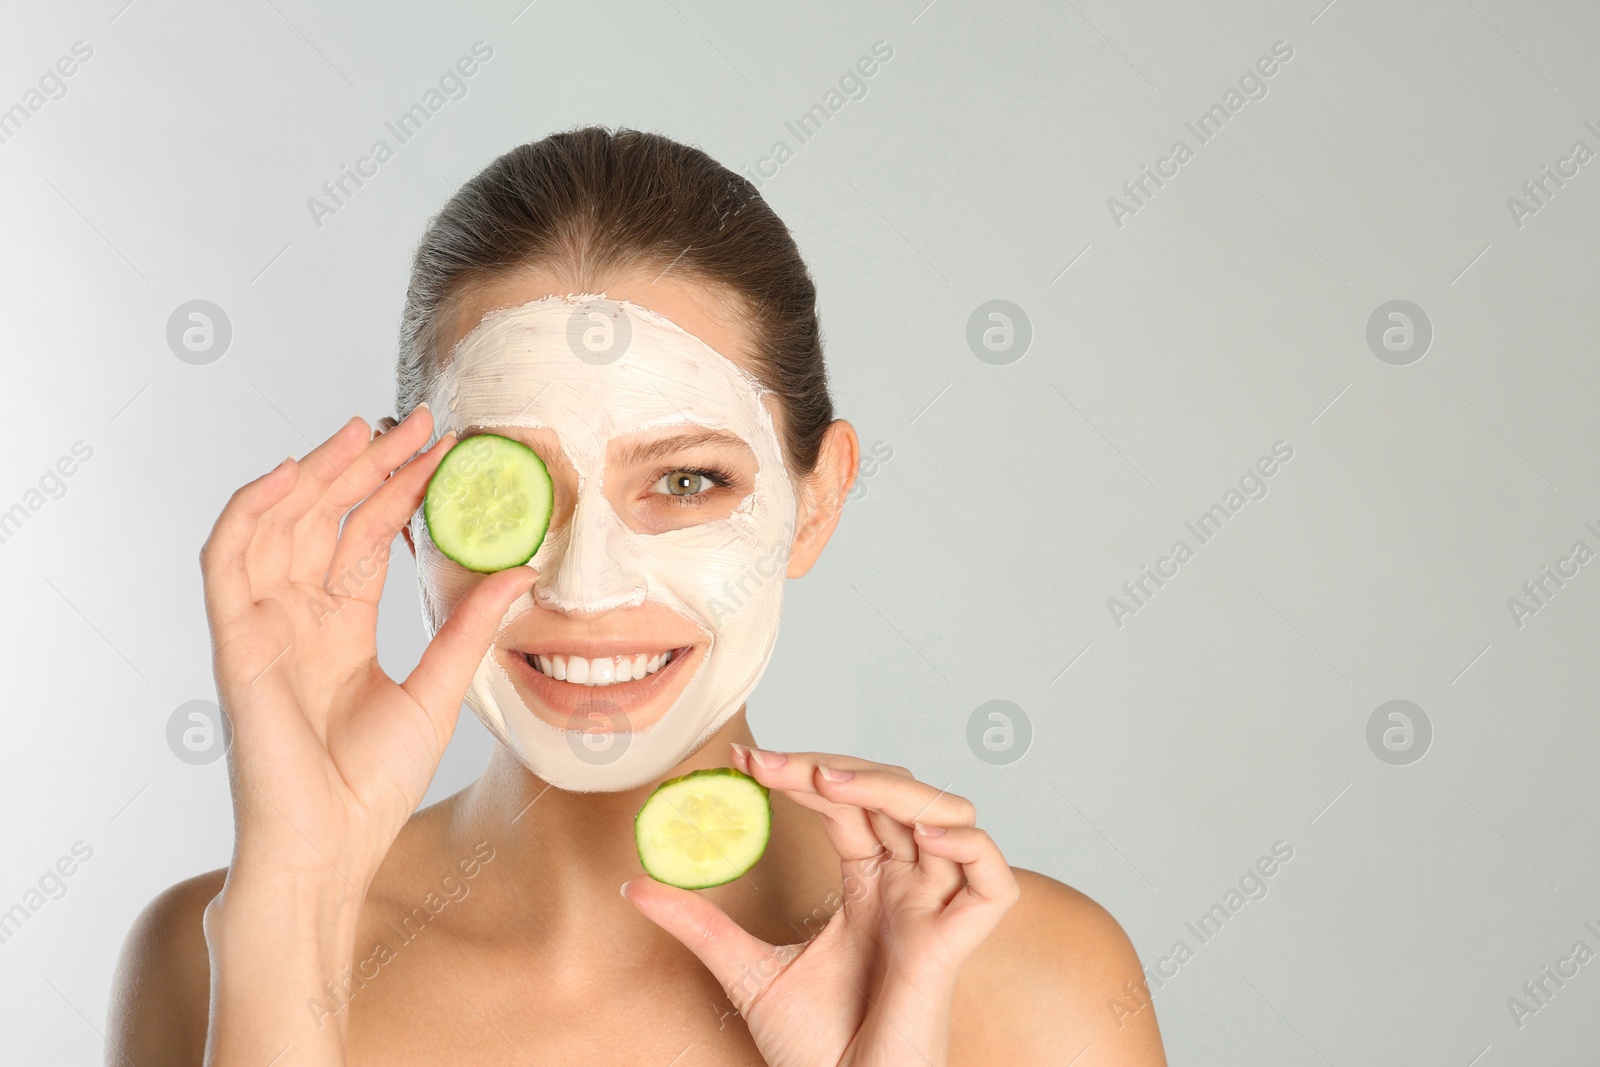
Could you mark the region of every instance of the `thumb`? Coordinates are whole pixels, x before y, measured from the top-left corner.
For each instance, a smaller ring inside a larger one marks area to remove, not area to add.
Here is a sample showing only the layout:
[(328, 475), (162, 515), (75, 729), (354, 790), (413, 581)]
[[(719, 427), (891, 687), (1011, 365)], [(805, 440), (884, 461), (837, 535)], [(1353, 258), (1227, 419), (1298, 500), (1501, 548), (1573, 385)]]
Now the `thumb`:
[(735, 1009), (742, 1014), (803, 948), (799, 945), (774, 946), (748, 933), (705, 896), (639, 876), (622, 884), (622, 895), (643, 914), (686, 946), (722, 985)]
[(448, 617), (425, 649), (419, 663), (403, 684), (405, 690), (436, 721), (443, 723), (457, 712), (474, 673), (497, 633), (506, 612), (514, 600), (529, 589), (539, 575), (532, 567), (523, 565), (492, 573), (477, 583), (455, 604)]

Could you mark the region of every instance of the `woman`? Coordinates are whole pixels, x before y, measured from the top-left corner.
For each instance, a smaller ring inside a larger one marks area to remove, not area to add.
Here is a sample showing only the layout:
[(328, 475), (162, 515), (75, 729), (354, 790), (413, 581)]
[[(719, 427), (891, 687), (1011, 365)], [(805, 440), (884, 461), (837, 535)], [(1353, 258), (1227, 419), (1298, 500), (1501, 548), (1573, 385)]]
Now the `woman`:
[[(1043, 875), (1008, 867), (966, 800), (917, 781), (908, 770), (842, 755), (757, 749), (742, 704), (769, 656), (783, 579), (804, 576), (833, 532), (859, 463), (855, 431), (831, 413), (810, 278), (788, 231), (750, 184), (697, 150), (656, 135), (590, 127), (512, 150), (463, 187), (432, 222), (416, 256), (402, 327), (397, 420), (351, 421), (302, 460), (285, 463), (234, 493), (201, 553), (219, 696), (234, 728), (229, 758), (237, 840), (231, 866), (173, 886), (142, 913), (124, 947), (111, 1014), (108, 1063), (233, 1065), (489, 1063), (691, 1064), (1163, 1064), (1162, 1047), (1137, 958), (1117, 922), (1090, 899)], [(524, 441), (548, 463), (557, 496), (547, 540), (529, 565), (478, 575), (442, 557), (417, 514), (431, 472), (458, 438), (489, 430)], [(631, 820), (657, 783), (695, 769), (728, 765), (771, 788), (774, 827), (767, 852), (747, 876), (699, 893), (676, 889), (641, 874)], [(398, 684), (376, 662), (376, 607), (396, 530), (415, 556), (432, 639), (414, 673)], [(417, 812), (465, 698), (499, 741), (482, 779)]]

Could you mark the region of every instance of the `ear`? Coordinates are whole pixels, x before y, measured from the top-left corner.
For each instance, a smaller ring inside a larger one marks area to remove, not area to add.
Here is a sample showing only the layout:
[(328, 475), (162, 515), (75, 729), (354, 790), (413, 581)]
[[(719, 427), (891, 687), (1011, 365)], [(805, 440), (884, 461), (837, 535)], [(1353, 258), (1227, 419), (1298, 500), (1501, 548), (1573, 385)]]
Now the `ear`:
[(835, 420), (825, 430), (814, 469), (803, 481), (801, 497), (797, 502), (796, 533), (786, 574), (790, 578), (800, 578), (811, 569), (838, 524), (846, 498), (856, 480), (859, 468), (859, 443), (857, 435), (850, 423), (844, 420)]
[[(378, 420), (372, 436), (374, 440), (383, 433), (398, 425), (398, 420), (391, 416), (385, 415)], [(410, 524), (409, 522), (400, 529), (413, 558), (417, 555), (411, 532)]]

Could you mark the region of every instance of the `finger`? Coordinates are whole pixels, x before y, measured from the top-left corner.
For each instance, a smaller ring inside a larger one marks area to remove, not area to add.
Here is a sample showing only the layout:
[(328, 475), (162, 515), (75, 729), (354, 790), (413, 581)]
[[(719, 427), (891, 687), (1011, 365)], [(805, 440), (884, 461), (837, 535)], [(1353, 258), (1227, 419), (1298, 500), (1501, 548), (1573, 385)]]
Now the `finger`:
[[(795, 781), (808, 780), (813, 767), (824, 762), (833, 767), (856, 771), (863, 770), (875, 770), (888, 772), (904, 778), (915, 779), (906, 767), (881, 763), (846, 754), (817, 752), (783, 752), (751, 747), (747, 752), (754, 753), (764, 769), (775, 770), (792, 760), (800, 761), (799, 769), (791, 768), (791, 773), (795, 775)], [(744, 760), (744, 766), (748, 767), (749, 760)]]
[(213, 627), (230, 621), (247, 611), (255, 603), (247, 563), (247, 554), (262, 515), (286, 494), (294, 485), (296, 464), (292, 457), (281, 462), (279, 466), (235, 491), (225, 506), (201, 550), (200, 555), (206, 610)]
[(956, 825), (975, 819), (975, 811), (969, 801), (915, 780), (877, 770), (849, 771), (820, 764), (815, 781), (821, 795), (836, 802), (855, 803), (868, 811), (872, 827), (894, 858), (921, 866), (926, 880), (951, 892), (959, 885), (955, 872), (934, 862), (920, 864), (919, 843), (913, 836), (912, 825), (919, 818), (942, 825), (947, 821)]
[[(908, 778), (912, 777), (911, 772), (903, 767), (876, 763), (855, 757), (838, 754), (806, 753), (805, 756), (827, 760), (830, 766), (838, 767), (843, 766), (852, 769), (882, 769)], [(734, 768), (748, 774), (752, 774), (750, 748), (737, 743), (731, 743), (731, 753), (730, 762)], [(826, 810), (829, 803), (817, 797), (813, 810)], [(763, 759), (768, 759), (778, 754), (765, 750), (757, 750), (762, 752)]]
[(774, 946), (746, 932), (709, 899), (697, 893), (670, 886), (648, 877), (636, 877), (622, 884), (622, 893), (641, 913), (683, 943), (721, 983), (734, 1007), (743, 1014), (788, 963), (803, 950), (803, 945)]
[(1020, 888), (1011, 869), (990, 835), (978, 827), (952, 827), (937, 835), (919, 834), (919, 848), (959, 864), (966, 883), (938, 918), (937, 924), (947, 943), (958, 952), (969, 953), (990, 934), (1020, 895)]
[(745, 764), (759, 783), (781, 791), (799, 804), (822, 815), (830, 842), (844, 863), (876, 865), (885, 849), (895, 858), (915, 861), (915, 848), (908, 826), (895, 826), (892, 819), (874, 819), (859, 805), (826, 796), (818, 789), (817, 776), (825, 765), (819, 760), (853, 763), (864, 768), (883, 768), (882, 773), (893, 775), (890, 769), (866, 760), (821, 753), (778, 753), (767, 750), (750, 749)]
[(977, 812), (969, 800), (878, 765), (856, 770), (837, 756), (823, 755), (834, 774), (832, 781), (813, 773), (818, 763), (816, 755), (803, 753), (776, 753), (751, 749), (752, 776), (770, 788), (793, 790), (813, 789), (826, 799), (879, 811), (907, 826), (918, 820), (939, 825), (974, 825)]
[(347, 423), (298, 462), (296, 482), (290, 492), (264, 513), (247, 555), (252, 576), (259, 584), (273, 584), (288, 581), (293, 555), (293, 533), (302, 516), (322, 494), (328, 481), (363, 448), (370, 435), (359, 416), (353, 416)]
[[(965, 877), (958, 862), (939, 853), (938, 849), (929, 849), (922, 846), (932, 837), (941, 837), (950, 832), (947, 828), (920, 822), (913, 824), (914, 838), (917, 845), (917, 862), (922, 883), (928, 890), (936, 895), (941, 903), (947, 905), (965, 883)], [(966, 828), (956, 828), (963, 833)]]
[(455, 605), (445, 622), (425, 649), (417, 666), (401, 686), (430, 716), (438, 727), (453, 722), (472, 676), (494, 638), (512, 601), (531, 587), (539, 575), (533, 567), (519, 566), (493, 573), (480, 580)]
[(832, 777), (820, 775), (816, 779), (821, 795), (839, 802), (856, 804), (887, 815), (908, 827), (917, 821), (944, 826), (970, 826), (976, 823), (976, 810), (972, 803), (965, 798), (914, 779), (908, 779), (878, 771), (847, 771), (834, 768)]
[(455, 442), (454, 435), (446, 434), (440, 441), (398, 470), (350, 514), (338, 536), (338, 541), (318, 578), (329, 593), (376, 604), (382, 593), (389, 558), (395, 538), (420, 505), (433, 472)]
[(911, 828), (879, 812), (863, 809), (866, 813), (869, 825), (874, 835), (889, 852), (890, 858), (915, 864), (918, 860), (918, 852)]
[(831, 846), (840, 859), (842, 871), (848, 875), (867, 875), (886, 859), (885, 848), (897, 855), (904, 855), (903, 847), (898, 853), (894, 846), (886, 844), (870, 820), (869, 813), (860, 807), (829, 801), (813, 791), (780, 790), (785, 796), (821, 815), (823, 828)]
[(331, 480), (295, 525), (292, 558), (289, 574), (292, 581), (321, 585), (327, 573), (331, 557), (341, 536), (340, 524), (350, 510), (384, 484), (397, 468), (401, 468), (427, 440), (431, 431), (431, 418), (426, 407), (420, 407), (394, 430), (381, 434), (374, 430), (371, 438), (336, 477)]

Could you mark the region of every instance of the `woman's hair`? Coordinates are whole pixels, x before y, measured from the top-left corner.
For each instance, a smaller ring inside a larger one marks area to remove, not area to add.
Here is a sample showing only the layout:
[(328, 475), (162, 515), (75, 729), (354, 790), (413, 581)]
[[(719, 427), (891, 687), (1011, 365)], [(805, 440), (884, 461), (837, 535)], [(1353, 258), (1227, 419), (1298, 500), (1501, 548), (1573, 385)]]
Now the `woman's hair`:
[(401, 322), (397, 376), (397, 416), (403, 419), (422, 399), (428, 383), (449, 353), (438, 352), (460, 302), (473, 285), (530, 269), (551, 270), (581, 289), (614, 272), (644, 269), (672, 272), (717, 287), (719, 296), (746, 324), (754, 340), (755, 376), (781, 401), (785, 452), (796, 474), (814, 469), (822, 436), (834, 415), (824, 367), (814, 284), (790, 232), (750, 182), (697, 149), (655, 133), (588, 127), (553, 134), (505, 153), (462, 186), (429, 222), (415, 254)]

